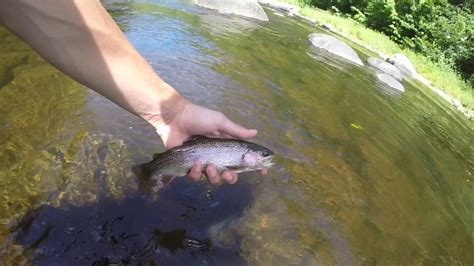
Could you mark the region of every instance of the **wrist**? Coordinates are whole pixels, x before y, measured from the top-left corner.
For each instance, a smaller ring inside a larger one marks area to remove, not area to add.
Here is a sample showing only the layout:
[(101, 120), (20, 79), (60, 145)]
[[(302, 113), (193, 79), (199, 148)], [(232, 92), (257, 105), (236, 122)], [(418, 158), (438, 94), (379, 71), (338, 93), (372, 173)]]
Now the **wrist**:
[(169, 123), (170, 124), (177, 119), (190, 103), (170, 86), (165, 82), (157, 91), (157, 100), (148, 107), (144, 107), (144, 112), (138, 115), (150, 124), (158, 131), (162, 130), (163, 127), (168, 127)]

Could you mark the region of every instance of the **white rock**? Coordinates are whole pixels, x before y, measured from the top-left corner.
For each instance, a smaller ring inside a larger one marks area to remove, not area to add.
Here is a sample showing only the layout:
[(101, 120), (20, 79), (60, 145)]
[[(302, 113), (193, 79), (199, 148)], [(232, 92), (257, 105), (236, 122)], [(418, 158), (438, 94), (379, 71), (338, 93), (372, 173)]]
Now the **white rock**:
[(400, 92), (404, 92), (405, 91), (404, 87), (400, 82), (390, 75), (388, 74), (383, 73), (379, 73), (378, 75), (377, 73), (377, 78), (385, 84), (391, 88), (395, 90)]
[(409, 59), (404, 55), (402, 54), (398, 53), (394, 55), (388, 60), (388, 61), (398, 68), (402, 73), (403, 74), (411, 78), (418, 76), (418, 75), (413, 65)]
[(329, 35), (323, 34), (318, 34), (314, 33), (309, 35), (309, 39), (314, 46), (320, 49), (324, 49), (330, 53), (334, 54), (352, 62), (359, 65), (364, 65), (363, 63), (357, 54), (350, 46), (336, 38)]
[(371, 57), (367, 59), (367, 61), (369, 65), (382, 72), (390, 75), (400, 81), (403, 79), (403, 76), (399, 69), (393, 65), (383, 60)]

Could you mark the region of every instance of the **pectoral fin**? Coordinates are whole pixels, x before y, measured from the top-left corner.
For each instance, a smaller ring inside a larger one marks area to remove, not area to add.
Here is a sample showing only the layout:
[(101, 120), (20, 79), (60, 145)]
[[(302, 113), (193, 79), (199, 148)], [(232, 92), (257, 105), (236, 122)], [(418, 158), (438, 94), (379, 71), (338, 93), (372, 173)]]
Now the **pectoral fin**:
[(236, 166), (226, 166), (226, 168), (225, 169), (233, 171), (235, 173), (241, 173), (246, 172), (257, 171), (263, 169), (262, 167), (253, 167), (238, 165)]
[(234, 166), (226, 166), (225, 168), (229, 170), (235, 171), (239, 170), (243, 168), (244, 167), (240, 165), (236, 165)]
[(132, 170), (139, 179), (146, 180), (150, 178), (153, 174), (153, 169), (150, 164), (146, 163), (144, 164), (138, 165), (133, 167)]
[(245, 166), (239, 165), (235, 165), (237, 166), (227, 166), (226, 169), (229, 170), (233, 171), (235, 173), (240, 173), (249, 171), (253, 171), (253, 169)]

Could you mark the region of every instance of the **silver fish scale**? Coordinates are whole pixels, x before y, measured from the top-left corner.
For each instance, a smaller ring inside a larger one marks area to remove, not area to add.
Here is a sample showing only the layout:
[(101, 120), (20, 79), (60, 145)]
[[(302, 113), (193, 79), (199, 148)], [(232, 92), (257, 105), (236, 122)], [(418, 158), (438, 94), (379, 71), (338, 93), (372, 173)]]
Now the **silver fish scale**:
[(160, 167), (157, 167), (157, 171), (164, 175), (186, 175), (189, 170), (194, 164), (197, 161), (201, 161), (204, 167), (208, 164), (213, 163), (218, 170), (221, 171), (230, 166), (241, 166), (243, 157), (250, 149), (241, 146), (239, 147), (235, 145), (222, 145), (225, 143), (220, 143), (221, 145), (205, 146), (207, 145), (198, 145), (193, 147), (189, 147), (177, 150), (159, 162)]
[(271, 160), (273, 152), (262, 146), (245, 141), (233, 139), (219, 139), (203, 137), (200, 136), (187, 141), (183, 145), (171, 149), (163, 153), (157, 155), (152, 162), (142, 165), (146, 170), (147, 174), (151, 174), (151, 178), (158, 178), (166, 176), (185, 176), (197, 160), (203, 163), (204, 168), (212, 162), (219, 172), (228, 168), (230, 168), (237, 173), (262, 169), (271, 166), (271, 161), (262, 161), (258, 164), (253, 166), (246, 166), (243, 160), (245, 155), (249, 154), (256, 157), (255, 159), (267, 156)]

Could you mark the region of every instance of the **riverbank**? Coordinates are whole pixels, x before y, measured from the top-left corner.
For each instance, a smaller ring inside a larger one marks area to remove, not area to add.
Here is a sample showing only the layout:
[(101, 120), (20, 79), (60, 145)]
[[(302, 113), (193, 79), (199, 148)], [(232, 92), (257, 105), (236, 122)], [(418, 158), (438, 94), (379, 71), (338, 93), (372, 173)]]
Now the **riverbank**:
[(277, 2), (294, 5), (300, 8), (298, 11), (292, 10), (291, 13), (296, 14), (313, 21), (320, 25), (329, 25), (331, 30), (357, 43), (378, 54), (384, 59), (396, 53), (401, 53), (407, 56), (410, 60), (419, 74), (423, 77), (420, 81), (429, 87), (437, 94), (451, 104), (458, 110), (471, 120), (474, 120), (474, 93), (469, 83), (464, 81), (452, 68), (446, 65), (435, 63), (423, 56), (408, 49), (403, 49), (395, 43), (387, 36), (366, 27), (358, 22), (351, 19), (338, 16), (317, 8), (304, 5), (297, 0), (278, 0)]

